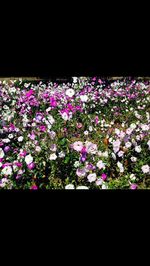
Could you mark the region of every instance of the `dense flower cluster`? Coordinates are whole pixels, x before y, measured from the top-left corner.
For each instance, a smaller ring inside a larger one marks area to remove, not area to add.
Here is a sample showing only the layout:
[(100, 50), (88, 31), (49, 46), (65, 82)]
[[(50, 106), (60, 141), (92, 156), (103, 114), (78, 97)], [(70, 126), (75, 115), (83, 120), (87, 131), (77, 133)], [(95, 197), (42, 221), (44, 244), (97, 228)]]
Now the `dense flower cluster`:
[(109, 82), (105, 79), (94, 78), (74, 77), (72, 83), (57, 83), (49, 81), (35, 81), (31, 82), (20, 79), (0, 82), (0, 188), (7, 189), (110, 189), (135, 189), (150, 188), (150, 85), (149, 81), (144, 81), (128, 78)]

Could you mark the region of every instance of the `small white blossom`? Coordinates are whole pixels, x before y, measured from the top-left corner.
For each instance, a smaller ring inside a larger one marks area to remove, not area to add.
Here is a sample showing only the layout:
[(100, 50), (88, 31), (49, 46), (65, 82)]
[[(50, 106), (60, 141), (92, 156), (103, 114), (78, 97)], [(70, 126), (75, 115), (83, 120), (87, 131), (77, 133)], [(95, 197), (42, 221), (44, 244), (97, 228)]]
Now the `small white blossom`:
[(2, 148), (0, 148), (0, 158), (2, 158), (6, 155), (5, 154)]
[(66, 95), (70, 97), (72, 97), (75, 93), (76, 92), (72, 89), (67, 89), (66, 91)]
[(128, 141), (128, 142), (125, 143), (125, 147), (128, 148), (130, 148), (132, 145), (132, 143)]
[(136, 162), (137, 160), (137, 158), (132, 156), (131, 159), (132, 162)]
[(75, 189), (86, 190), (90, 189), (86, 186), (79, 186)]
[(2, 169), (1, 173), (5, 175), (11, 175), (12, 173), (12, 167), (10, 166), (6, 166)]
[(18, 136), (18, 142), (22, 142), (24, 138), (22, 137), (24, 136), (20, 136), (19, 138)]
[(51, 154), (49, 159), (52, 160), (56, 160), (57, 156), (54, 152), (53, 154)]
[(76, 189), (75, 188), (73, 184), (69, 184), (65, 186), (65, 189), (70, 189), (68, 190), (72, 189)]
[(96, 179), (96, 174), (94, 172), (93, 174), (89, 174), (87, 177), (87, 178), (90, 183), (94, 182)]
[(33, 158), (30, 154), (26, 156), (25, 159), (26, 164), (29, 164), (33, 162)]
[(143, 165), (141, 169), (142, 169), (143, 173), (149, 173), (150, 172), (150, 168), (149, 165)]
[(135, 149), (136, 152), (140, 153), (141, 151), (142, 150), (140, 145), (138, 146), (136, 146)]

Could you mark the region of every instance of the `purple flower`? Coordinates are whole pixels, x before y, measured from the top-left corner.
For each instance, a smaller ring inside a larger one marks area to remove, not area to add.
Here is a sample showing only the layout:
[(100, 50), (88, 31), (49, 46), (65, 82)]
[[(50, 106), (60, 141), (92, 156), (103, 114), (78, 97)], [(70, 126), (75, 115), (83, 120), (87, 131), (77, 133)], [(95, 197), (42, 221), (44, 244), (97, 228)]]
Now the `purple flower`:
[(81, 177), (86, 175), (86, 172), (84, 168), (83, 169), (79, 169), (79, 167), (76, 172), (77, 176)]
[(8, 152), (10, 149), (9, 145), (8, 147), (7, 145), (4, 149), (5, 152)]

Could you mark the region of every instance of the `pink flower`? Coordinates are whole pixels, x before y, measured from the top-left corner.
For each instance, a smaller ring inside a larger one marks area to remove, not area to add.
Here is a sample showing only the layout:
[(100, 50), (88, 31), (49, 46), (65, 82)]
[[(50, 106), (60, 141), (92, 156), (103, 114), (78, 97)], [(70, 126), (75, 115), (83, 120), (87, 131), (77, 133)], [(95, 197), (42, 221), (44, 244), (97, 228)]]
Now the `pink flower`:
[(38, 189), (37, 185), (32, 185), (30, 189), (33, 190), (37, 190)]
[(104, 172), (101, 176), (101, 177), (104, 182), (107, 178), (107, 176)]
[(34, 140), (36, 136), (33, 131), (32, 134), (29, 134), (29, 138), (32, 140)]
[(133, 190), (137, 189), (138, 185), (137, 187), (137, 184), (131, 184), (130, 188)]
[(80, 128), (78, 129), (82, 128), (82, 123), (77, 123), (77, 128)]
[(77, 141), (73, 143), (73, 149), (77, 151), (81, 151), (83, 147), (83, 143), (81, 141)]
[(102, 84), (103, 83), (101, 79), (98, 80), (99, 84)]

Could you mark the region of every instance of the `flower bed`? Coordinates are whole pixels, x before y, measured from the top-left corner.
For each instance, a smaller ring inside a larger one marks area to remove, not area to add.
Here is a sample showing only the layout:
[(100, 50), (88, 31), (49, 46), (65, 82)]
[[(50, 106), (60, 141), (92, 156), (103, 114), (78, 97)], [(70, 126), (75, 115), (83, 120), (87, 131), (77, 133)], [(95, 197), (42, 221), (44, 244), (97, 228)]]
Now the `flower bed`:
[(11, 80), (0, 82), (0, 188), (3, 189), (137, 189), (150, 188), (150, 101), (150, 82), (127, 78), (120, 80), (112, 81), (96, 78), (73, 78), (73, 83), (57, 83), (49, 81), (43, 81)]

